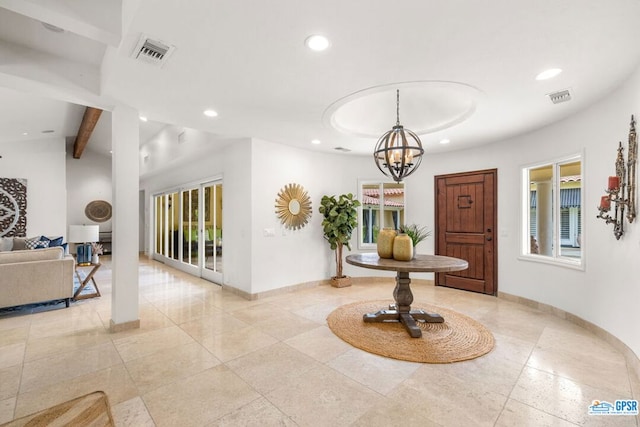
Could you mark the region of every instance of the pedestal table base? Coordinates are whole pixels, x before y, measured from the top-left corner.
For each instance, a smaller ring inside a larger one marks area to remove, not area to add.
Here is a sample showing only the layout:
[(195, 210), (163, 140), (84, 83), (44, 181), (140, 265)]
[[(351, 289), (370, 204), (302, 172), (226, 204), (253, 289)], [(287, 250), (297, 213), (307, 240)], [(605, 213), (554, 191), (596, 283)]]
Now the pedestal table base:
[(409, 285), (411, 281), (408, 272), (398, 272), (396, 278), (396, 286), (393, 293), (395, 304), (390, 305), (388, 310), (384, 309), (377, 312), (364, 314), (363, 318), (364, 322), (400, 322), (404, 325), (411, 337), (418, 338), (422, 336), (422, 332), (417, 323), (418, 320), (427, 323), (444, 323), (444, 318), (438, 314), (434, 313), (429, 313), (423, 310), (411, 310), (410, 306), (413, 301), (413, 295)]

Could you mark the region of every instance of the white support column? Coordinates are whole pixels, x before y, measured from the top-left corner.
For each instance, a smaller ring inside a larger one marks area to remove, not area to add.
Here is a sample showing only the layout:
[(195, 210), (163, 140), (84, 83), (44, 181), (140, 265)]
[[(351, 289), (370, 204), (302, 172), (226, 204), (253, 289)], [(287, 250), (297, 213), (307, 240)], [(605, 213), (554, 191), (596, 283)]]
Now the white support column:
[(139, 327), (139, 300), (138, 271), (139, 241), (138, 237), (139, 219), (139, 122), (137, 110), (126, 106), (117, 106), (112, 113), (112, 167), (113, 205), (112, 228), (113, 232), (112, 253), (112, 301), (111, 328), (112, 332)]
[(553, 219), (553, 204), (552, 181), (541, 181), (536, 183), (536, 191), (537, 205), (536, 209), (537, 217), (537, 228), (539, 251), (541, 255), (553, 256), (553, 234), (554, 230)]

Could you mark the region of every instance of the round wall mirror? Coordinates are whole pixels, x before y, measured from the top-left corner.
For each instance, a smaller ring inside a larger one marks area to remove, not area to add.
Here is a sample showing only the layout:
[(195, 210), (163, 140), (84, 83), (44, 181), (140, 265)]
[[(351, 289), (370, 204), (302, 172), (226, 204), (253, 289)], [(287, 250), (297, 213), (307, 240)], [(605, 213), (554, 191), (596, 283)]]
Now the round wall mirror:
[(300, 213), (301, 207), (300, 202), (296, 199), (294, 199), (290, 201), (289, 204), (288, 209), (289, 207), (289, 212), (294, 215), (298, 215)]

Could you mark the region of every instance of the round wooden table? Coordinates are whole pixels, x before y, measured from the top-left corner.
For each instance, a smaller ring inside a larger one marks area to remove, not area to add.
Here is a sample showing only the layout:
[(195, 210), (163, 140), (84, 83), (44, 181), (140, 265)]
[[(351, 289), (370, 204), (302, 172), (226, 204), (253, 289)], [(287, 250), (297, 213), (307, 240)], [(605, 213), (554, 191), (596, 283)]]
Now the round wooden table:
[(431, 323), (441, 323), (445, 321), (439, 314), (426, 312), (422, 310), (411, 310), (410, 306), (413, 301), (413, 296), (410, 286), (411, 280), (409, 276), (409, 272), (435, 272), (460, 271), (468, 268), (467, 261), (456, 258), (434, 255), (417, 255), (410, 261), (399, 261), (381, 258), (375, 253), (364, 253), (362, 254), (353, 254), (346, 257), (347, 263), (364, 268), (391, 271), (396, 271), (396, 285), (393, 292), (395, 304), (390, 305), (388, 309), (383, 309), (375, 313), (368, 313), (363, 316), (364, 322), (381, 322), (398, 321), (404, 325), (411, 337), (417, 338), (422, 336), (422, 332), (415, 321), (421, 321)]

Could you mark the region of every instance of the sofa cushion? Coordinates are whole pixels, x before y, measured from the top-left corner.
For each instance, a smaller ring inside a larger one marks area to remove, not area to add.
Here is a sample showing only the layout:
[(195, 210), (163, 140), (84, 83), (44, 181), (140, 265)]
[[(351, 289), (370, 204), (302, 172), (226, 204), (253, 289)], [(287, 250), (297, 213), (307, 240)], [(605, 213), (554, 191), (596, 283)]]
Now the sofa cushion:
[(63, 245), (63, 238), (62, 236), (58, 237), (53, 237), (53, 238), (45, 236), (40, 236), (40, 240), (44, 242), (48, 242), (48, 247), (52, 247), (61, 246)]
[(0, 252), (0, 264), (8, 264), (33, 261), (55, 260), (64, 258), (64, 251), (62, 247), (55, 247), (53, 248), (48, 248), (36, 250), (26, 250), (6, 252)]
[(41, 248), (47, 248), (49, 245), (49, 241), (42, 241), (40, 236), (32, 238), (26, 238), (25, 243), (26, 249), (32, 249), (30, 250)]
[(14, 237), (13, 244), (13, 249), (14, 251), (21, 250), (26, 250), (26, 238), (24, 237)]
[(5, 251), (12, 251), (13, 249), (13, 242), (14, 238), (12, 237), (0, 237), (0, 252)]

